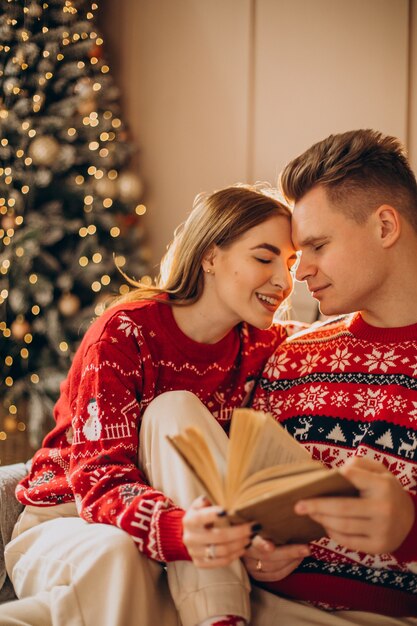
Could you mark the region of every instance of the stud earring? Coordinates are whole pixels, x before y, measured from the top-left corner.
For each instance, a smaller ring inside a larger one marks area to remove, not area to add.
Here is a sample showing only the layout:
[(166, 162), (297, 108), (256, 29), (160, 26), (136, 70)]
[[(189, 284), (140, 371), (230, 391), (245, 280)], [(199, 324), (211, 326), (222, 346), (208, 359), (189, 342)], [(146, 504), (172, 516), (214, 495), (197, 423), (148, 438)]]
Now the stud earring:
[(205, 270), (205, 272), (209, 274), (210, 272), (211, 274), (211, 270), (209, 269)]

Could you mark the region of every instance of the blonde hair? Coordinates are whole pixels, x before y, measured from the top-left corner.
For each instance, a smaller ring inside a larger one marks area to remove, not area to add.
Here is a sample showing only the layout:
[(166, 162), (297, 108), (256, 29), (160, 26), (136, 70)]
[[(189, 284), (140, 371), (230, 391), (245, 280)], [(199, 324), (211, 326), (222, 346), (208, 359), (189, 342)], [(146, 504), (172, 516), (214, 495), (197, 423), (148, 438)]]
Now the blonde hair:
[(372, 129), (360, 129), (330, 136), (312, 146), (286, 166), (280, 176), (280, 186), (286, 200), (291, 203), (296, 202), (317, 184), (323, 186), (330, 201), (341, 211), (359, 223), (365, 223), (371, 212), (383, 204), (388, 204), (396, 208), (411, 224), (417, 231), (417, 186), (416, 179), (407, 159), (404, 147), (397, 138), (385, 135)]
[(202, 260), (211, 247), (227, 248), (248, 230), (277, 215), (291, 219), (290, 209), (275, 197), (278, 192), (268, 185), (259, 183), (253, 186), (237, 185), (216, 191), (210, 194), (202, 193), (196, 196), (192, 210), (187, 220), (176, 229), (173, 240), (169, 246), (161, 262), (159, 275), (154, 286), (146, 286), (123, 275), (135, 289), (116, 300), (117, 303), (147, 299), (152, 299), (161, 294), (168, 294), (169, 299), (164, 302), (179, 304), (190, 304), (197, 301), (202, 295), (204, 283)]

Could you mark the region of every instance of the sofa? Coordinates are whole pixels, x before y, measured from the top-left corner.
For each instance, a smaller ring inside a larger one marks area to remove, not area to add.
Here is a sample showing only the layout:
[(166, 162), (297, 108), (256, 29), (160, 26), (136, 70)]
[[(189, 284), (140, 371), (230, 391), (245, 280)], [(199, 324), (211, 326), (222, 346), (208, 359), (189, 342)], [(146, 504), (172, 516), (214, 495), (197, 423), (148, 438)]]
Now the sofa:
[(29, 467), (29, 463), (17, 463), (12, 465), (8, 465), (0, 467), (0, 603), (2, 603), (16, 598), (11, 582), (6, 573), (4, 559), (4, 546), (10, 541), (13, 529), (19, 515), (24, 508), (16, 499), (14, 494), (17, 483), (27, 474)]

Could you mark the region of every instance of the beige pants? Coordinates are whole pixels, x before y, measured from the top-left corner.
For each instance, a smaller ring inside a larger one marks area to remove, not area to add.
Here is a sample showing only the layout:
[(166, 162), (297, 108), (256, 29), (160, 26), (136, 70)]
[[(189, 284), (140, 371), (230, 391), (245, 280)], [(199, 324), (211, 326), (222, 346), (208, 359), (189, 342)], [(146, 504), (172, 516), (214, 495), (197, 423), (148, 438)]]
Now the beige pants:
[[(6, 564), (20, 601), (0, 605), (0, 626), (153, 626), (157, 624), (175, 626), (180, 624), (177, 612), (171, 600), (163, 568), (140, 554), (128, 534), (112, 526), (87, 523), (76, 516), (74, 504), (48, 508), (26, 507), (15, 529), (14, 538), (6, 549)], [(227, 567), (201, 571), (188, 562), (168, 563), (168, 576), (171, 593), (185, 626), (193, 626), (209, 616), (227, 614), (243, 615), (247, 620), (252, 609), (252, 626), (351, 625), (417, 625), (417, 620), (388, 618), (367, 613), (349, 612), (327, 613), (303, 604), (282, 599), (262, 590), (254, 589), (249, 604), (249, 581), (240, 560)], [(203, 429), (208, 443), (223, 467), (227, 442), (226, 434), (196, 397), (186, 392), (172, 392), (160, 396), (147, 408), (141, 429), (140, 462), (147, 473), (151, 484), (173, 498), (180, 506), (187, 507), (193, 499), (202, 493), (201, 487), (166, 440), (166, 435), (175, 433), (191, 423)]]

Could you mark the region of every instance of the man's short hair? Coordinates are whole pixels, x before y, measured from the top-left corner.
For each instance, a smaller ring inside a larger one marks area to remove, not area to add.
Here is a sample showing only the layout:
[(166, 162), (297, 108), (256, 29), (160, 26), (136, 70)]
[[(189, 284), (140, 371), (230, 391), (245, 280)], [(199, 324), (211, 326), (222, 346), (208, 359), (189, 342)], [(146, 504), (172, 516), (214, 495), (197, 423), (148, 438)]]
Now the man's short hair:
[(417, 232), (417, 185), (415, 176), (409, 164), (404, 147), (398, 139), (370, 129), (360, 129), (330, 136), (314, 145), (290, 162), (284, 169), (280, 177), (280, 185), (284, 196), (290, 204), (296, 202), (315, 186), (320, 185), (324, 187), (330, 202), (337, 208), (359, 223), (365, 223), (371, 212), (383, 204), (387, 204), (396, 208), (411, 224)]

